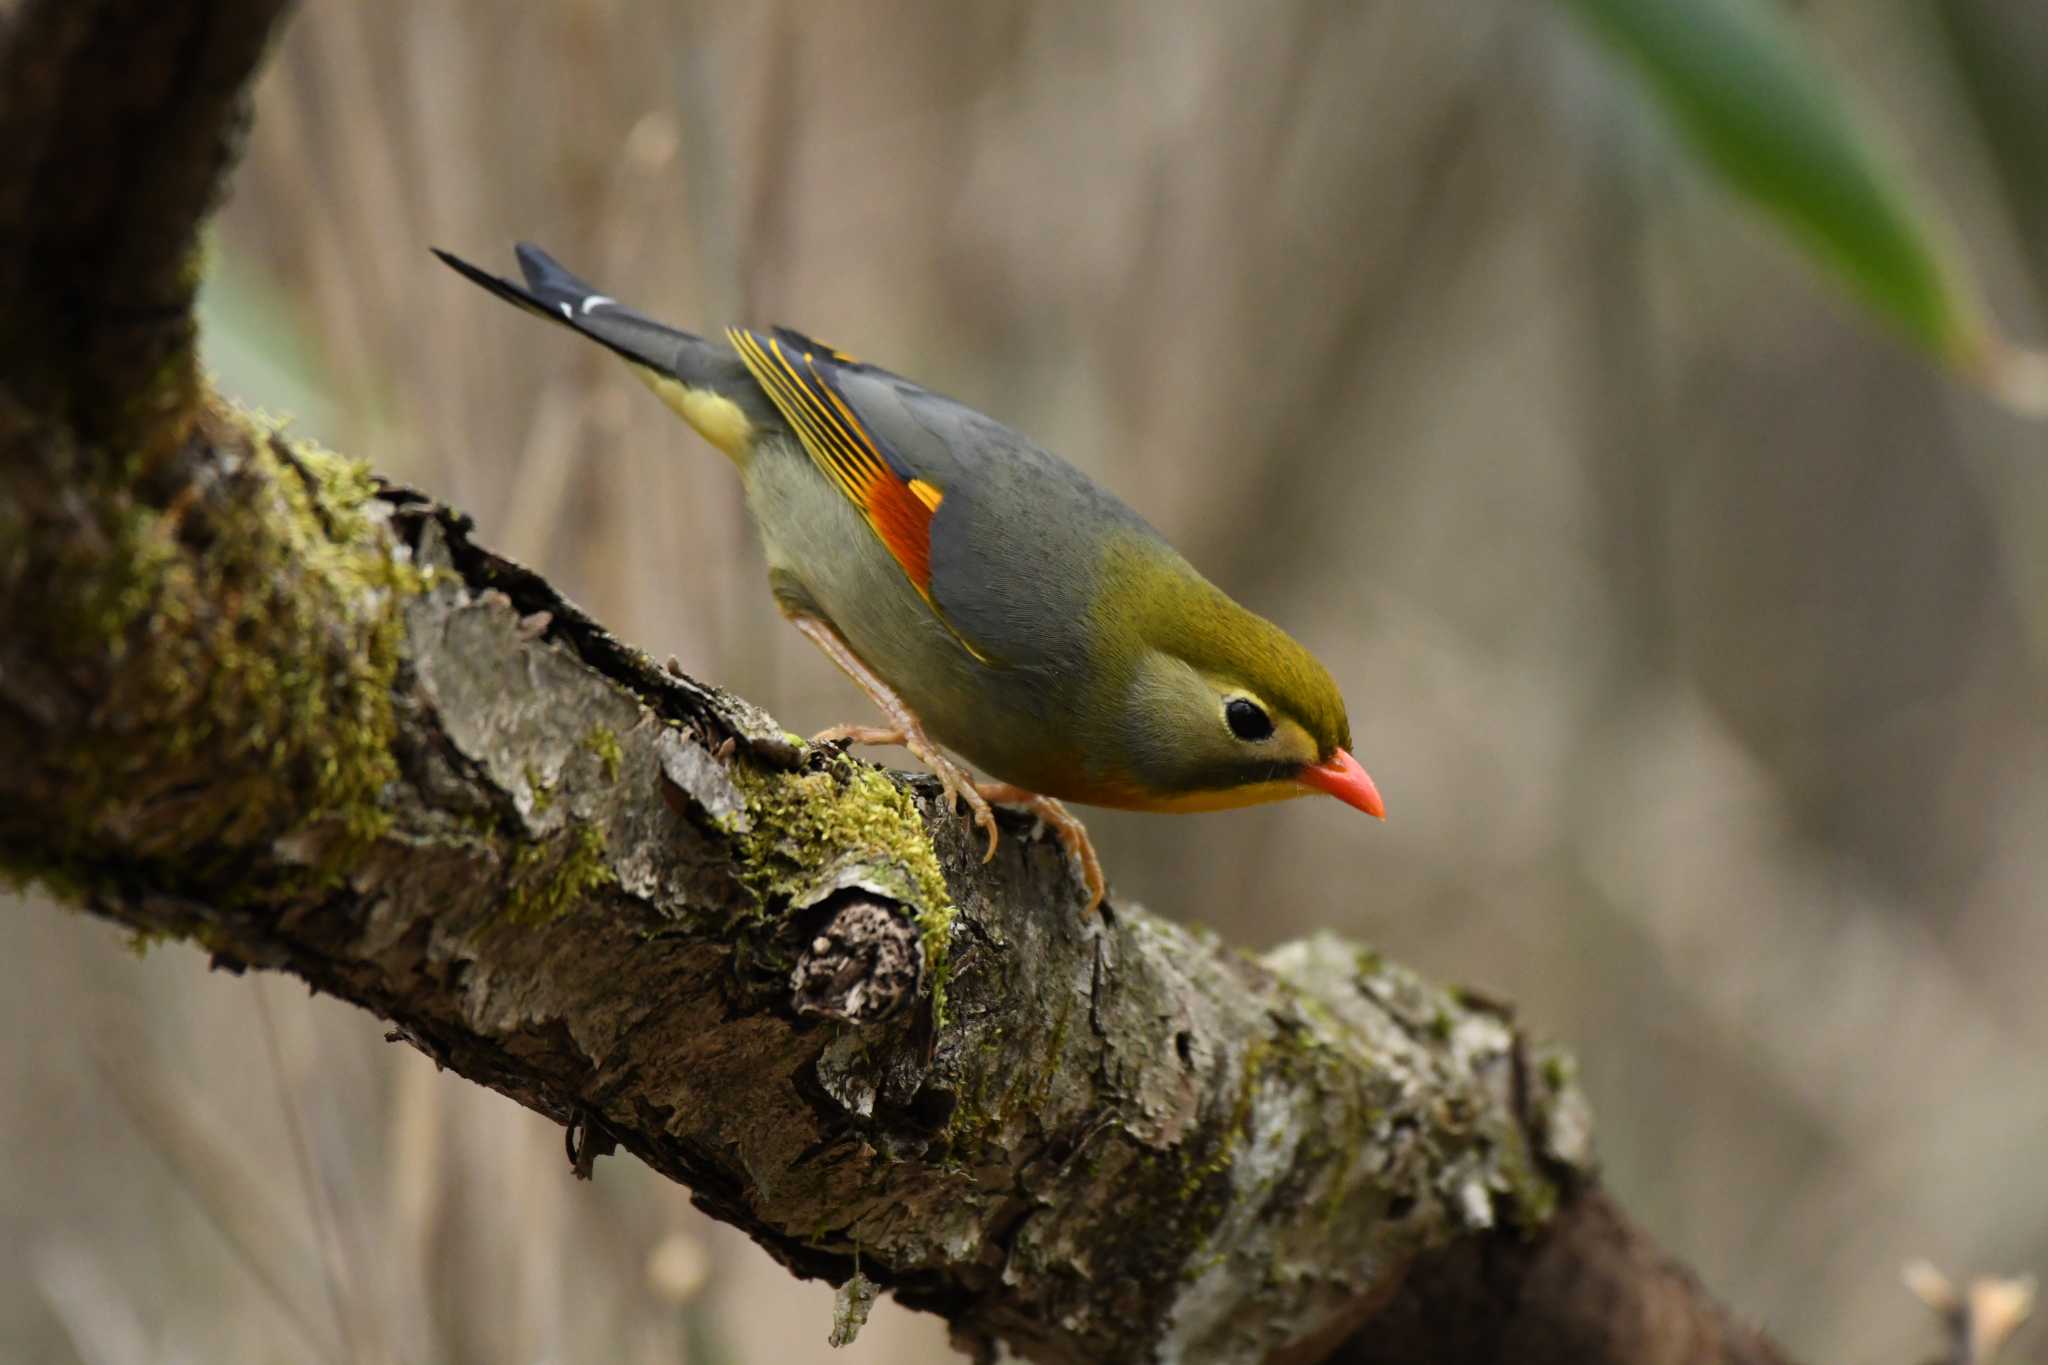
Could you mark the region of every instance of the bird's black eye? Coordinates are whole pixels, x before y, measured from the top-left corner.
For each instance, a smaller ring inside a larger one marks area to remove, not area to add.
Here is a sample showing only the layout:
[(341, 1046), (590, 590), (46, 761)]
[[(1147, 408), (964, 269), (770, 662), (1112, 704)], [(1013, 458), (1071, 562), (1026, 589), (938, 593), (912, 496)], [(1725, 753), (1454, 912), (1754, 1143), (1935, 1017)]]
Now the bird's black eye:
[(1274, 730), (1273, 721), (1260, 706), (1244, 698), (1237, 698), (1229, 701), (1225, 708), (1226, 723), (1235, 737), (1245, 741), (1258, 741), (1270, 737)]

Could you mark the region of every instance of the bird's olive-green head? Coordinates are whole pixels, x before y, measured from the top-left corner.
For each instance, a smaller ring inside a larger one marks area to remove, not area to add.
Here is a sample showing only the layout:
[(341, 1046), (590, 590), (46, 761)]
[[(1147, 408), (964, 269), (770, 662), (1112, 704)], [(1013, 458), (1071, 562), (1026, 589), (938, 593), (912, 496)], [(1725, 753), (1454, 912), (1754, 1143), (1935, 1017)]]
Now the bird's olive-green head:
[(1115, 732), (1123, 768), (1135, 790), (1110, 803), (1160, 812), (1223, 809), (1325, 792), (1378, 816), (1383, 814), (1378, 794), (1350, 753), (1351, 739), (1344, 701), (1335, 681), (1317, 659), (1279, 627), (1240, 606), (1164, 546), (1136, 546), (1109, 554), (1097, 606), (1097, 630), (1127, 657), (1114, 671), (1121, 694)]

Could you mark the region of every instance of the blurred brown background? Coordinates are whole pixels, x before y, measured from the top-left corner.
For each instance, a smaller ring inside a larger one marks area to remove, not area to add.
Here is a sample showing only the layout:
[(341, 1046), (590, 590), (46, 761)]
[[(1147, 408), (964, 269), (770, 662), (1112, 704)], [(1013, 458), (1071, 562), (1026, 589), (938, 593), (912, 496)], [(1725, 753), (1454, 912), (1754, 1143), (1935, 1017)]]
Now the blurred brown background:
[[(1330, 801), (1198, 817), (1091, 817), (1117, 890), (1257, 948), (1325, 926), (1504, 999), (1581, 1057), (1614, 1190), (1719, 1292), (1813, 1362), (1918, 1360), (1933, 1343), (1896, 1273), (1915, 1254), (1955, 1270), (2048, 1268), (2048, 991), (2048, 437), (1924, 369), (1691, 165), (1598, 50), (1551, 6), (1511, 0), (1440, 4), (663, 4), (309, 0), (277, 53), (211, 263), (206, 339), (223, 387), (472, 511), (488, 541), (539, 566), (621, 634), (765, 704), (793, 729), (866, 718), (861, 697), (775, 615), (730, 470), (599, 352), (503, 308), (434, 264), (429, 243), (508, 266), (510, 239), (531, 236), (618, 297), (683, 324), (786, 320), (1007, 419), (1124, 494), (1222, 584), (1311, 643), (1347, 688), (1358, 750), (1391, 803), (1383, 828)], [(210, 975), (190, 948), (126, 953), (120, 932), (37, 903), (0, 966), (0, 1359), (31, 1361), (891, 1361), (951, 1359), (940, 1326), (883, 1304), (856, 1348), (829, 1353), (830, 1290), (800, 1283), (624, 1158), (572, 1182), (556, 1128), (382, 1040), (378, 1021), (280, 981)], [(2010, 329), (2040, 339), (2048, 273), (2048, 10), (2035, 4), (1813, 0), (1801, 14), (1956, 217)], [(2008, 1359), (2048, 1359), (2038, 1329)]]

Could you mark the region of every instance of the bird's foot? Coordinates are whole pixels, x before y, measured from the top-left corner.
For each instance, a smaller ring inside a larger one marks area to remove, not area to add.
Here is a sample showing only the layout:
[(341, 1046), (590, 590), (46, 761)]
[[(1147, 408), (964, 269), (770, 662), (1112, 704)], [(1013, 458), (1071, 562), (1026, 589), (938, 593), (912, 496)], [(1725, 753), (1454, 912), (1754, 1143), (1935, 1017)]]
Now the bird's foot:
[(948, 811), (956, 811), (964, 800), (975, 824), (986, 834), (987, 842), (983, 862), (992, 859), (997, 848), (998, 832), (992, 809), (970, 774), (936, 746), (915, 721), (896, 727), (876, 727), (849, 725), (834, 726), (813, 736), (812, 743), (821, 744), (843, 742), (864, 745), (900, 745), (906, 748), (939, 779)]
[(987, 801), (1026, 808), (1051, 829), (1066, 851), (1078, 864), (1089, 899), (1083, 910), (1084, 915), (1094, 913), (1106, 897), (1106, 884), (1100, 863), (1084, 825), (1060, 801), (1010, 784), (989, 782), (978, 784), (977, 795)]
[(860, 659), (829, 621), (785, 604), (786, 617), (872, 699), (892, 725), (885, 727), (838, 726), (821, 733), (814, 742), (848, 740), (856, 743), (902, 744), (938, 777), (950, 812), (964, 800), (976, 825), (988, 836), (983, 862), (993, 858), (999, 837), (993, 812), (967, 771), (940, 750), (899, 695)]

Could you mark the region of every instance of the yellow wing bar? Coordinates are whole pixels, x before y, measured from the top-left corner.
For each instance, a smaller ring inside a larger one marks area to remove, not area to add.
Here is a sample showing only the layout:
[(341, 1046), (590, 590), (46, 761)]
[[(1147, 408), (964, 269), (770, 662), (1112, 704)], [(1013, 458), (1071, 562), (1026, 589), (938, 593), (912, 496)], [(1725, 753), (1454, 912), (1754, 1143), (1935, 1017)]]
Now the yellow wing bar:
[[(943, 499), (943, 491), (923, 479), (904, 479), (887, 461), (876, 442), (819, 369), (816, 352), (786, 346), (782, 337), (763, 337), (745, 329), (731, 327), (726, 335), (755, 379), (794, 430), (813, 461), (861, 512), (920, 592), (930, 599), (930, 521)], [(827, 352), (828, 364), (838, 354)]]

